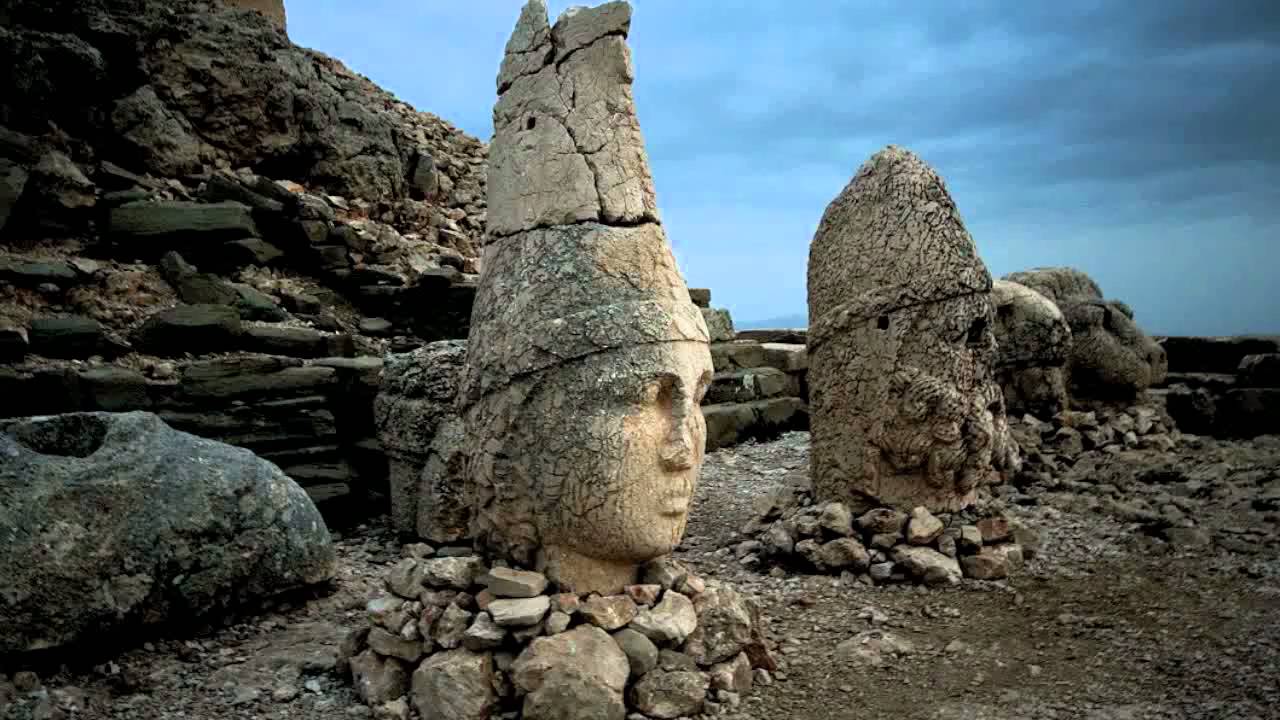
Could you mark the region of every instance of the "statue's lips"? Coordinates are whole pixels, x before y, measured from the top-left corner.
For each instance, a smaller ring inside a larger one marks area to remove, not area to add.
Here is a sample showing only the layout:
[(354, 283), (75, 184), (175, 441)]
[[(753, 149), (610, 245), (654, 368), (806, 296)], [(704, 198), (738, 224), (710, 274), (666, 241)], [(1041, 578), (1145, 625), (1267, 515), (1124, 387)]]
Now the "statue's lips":
[(662, 516), (669, 517), (681, 517), (688, 513), (691, 497), (688, 493), (677, 491), (665, 494), (661, 499), (659, 503), (658, 513)]

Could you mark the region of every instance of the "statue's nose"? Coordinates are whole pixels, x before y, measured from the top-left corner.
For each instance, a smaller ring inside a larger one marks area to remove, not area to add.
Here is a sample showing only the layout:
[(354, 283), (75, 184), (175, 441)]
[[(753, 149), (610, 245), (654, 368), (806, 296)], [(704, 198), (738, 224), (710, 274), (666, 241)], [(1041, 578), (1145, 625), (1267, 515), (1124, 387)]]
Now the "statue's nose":
[(682, 417), (672, 428), (661, 449), (661, 462), (664, 469), (670, 471), (686, 470), (692, 467), (694, 460), (694, 438), (692, 428), (692, 418)]

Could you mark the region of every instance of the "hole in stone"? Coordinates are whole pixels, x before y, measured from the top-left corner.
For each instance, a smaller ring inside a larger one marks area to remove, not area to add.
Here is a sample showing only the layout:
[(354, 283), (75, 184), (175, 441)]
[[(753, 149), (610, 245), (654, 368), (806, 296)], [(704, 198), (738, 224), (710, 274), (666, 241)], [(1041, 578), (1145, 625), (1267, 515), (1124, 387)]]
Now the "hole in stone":
[(881, 330), (887, 330), (890, 325), (890, 319), (888, 315), (883, 315), (878, 317), (877, 322), (877, 328)]
[(535, 128), (536, 124), (536, 117), (529, 117), (526, 122), (526, 129), (531, 130)]
[(85, 458), (90, 456), (103, 445), (108, 428), (105, 418), (84, 414), (69, 414), (47, 419), (32, 421), (11, 427), (8, 431), (18, 442), (36, 452), (45, 455)]
[(985, 318), (976, 318), (967, 330), (966, 341), (967, 345), (974, 346), (982, 344), (985, 331), (987, 327), (987, 322)]
[(1014, 311), (1013, 305), (1009, 304), (1007, 305), (1002, 305), (997, 307), (997, 315), (1001, 318), (1008, 318), (1012, 316)]

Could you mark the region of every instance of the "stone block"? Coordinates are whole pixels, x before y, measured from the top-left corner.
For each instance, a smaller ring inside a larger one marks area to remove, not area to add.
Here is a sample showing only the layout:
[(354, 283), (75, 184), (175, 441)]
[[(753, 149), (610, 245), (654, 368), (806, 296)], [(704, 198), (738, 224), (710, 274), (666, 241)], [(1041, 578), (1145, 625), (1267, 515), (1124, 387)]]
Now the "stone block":
[(65, 317), (38, 317), (32, 320), (28, 336), (31, 352), (38, 355), (57, 358), (82, 359), (102, 352), (105, 340), (103, 327), (95, 320), (81, 316), (67, 316)]

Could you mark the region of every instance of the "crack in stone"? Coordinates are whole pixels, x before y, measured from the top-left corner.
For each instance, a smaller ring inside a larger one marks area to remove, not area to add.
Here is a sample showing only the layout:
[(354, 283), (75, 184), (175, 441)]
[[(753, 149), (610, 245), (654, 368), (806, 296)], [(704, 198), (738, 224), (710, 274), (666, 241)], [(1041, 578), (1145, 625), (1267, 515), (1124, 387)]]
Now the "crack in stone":
[(490, 232), (489, 237), (501, 240), (510, 238), (530, 232), (542, 230), (552, 230), (593, 224), (611, 228), (636, 228), (648, 225), (661, 226), (660, 222), (651, 218), (641, 218), (634, 220), (615, 220), (609, 221), (598, 219), (588, 219), (567, 223), (541, 223), (507, 233), (502, 234)]
[[(572, 57), (578, 53), (587, 49), (593, 46), (600, 41), (610, 37), (620, 37), (625, 41), (628, 33), (616, 31), (610, 31), (594, 39), (588, 43), (582, 45), (569, 51), (566, 55), (547, 64), (554, 64), (558, 73), (560, 67)], [(553, 50), (558, 50), (553, 37), (552, 42)], [(554, 57), (554, 51), (552, 57)]]

